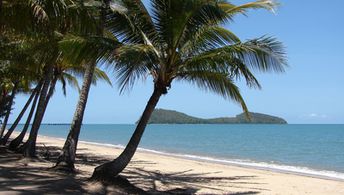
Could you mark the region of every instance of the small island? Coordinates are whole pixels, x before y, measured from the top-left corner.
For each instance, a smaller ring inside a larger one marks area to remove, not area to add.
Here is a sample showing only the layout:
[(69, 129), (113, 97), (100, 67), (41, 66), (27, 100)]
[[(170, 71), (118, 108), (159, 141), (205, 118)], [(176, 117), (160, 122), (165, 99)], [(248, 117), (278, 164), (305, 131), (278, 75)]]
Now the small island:
[(250, 119), (249, 121), (244, 113), (239, 114), (234, 117), (225, 117), (206, 119), (190, 116), (184, 113), (172, 110), (160, 109), (155, 109), (149, 121), (149, 124), (287, 124), (287, 121), (279, 117), (267, 115), (265, 114), (249, 112)]

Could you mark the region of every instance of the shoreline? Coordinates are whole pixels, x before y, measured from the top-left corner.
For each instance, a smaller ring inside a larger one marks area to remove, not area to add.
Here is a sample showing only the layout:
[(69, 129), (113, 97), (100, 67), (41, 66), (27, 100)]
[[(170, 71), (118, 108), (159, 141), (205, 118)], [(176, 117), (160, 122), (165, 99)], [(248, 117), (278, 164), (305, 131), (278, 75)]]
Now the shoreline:
[[(302, 176), (314, 178), (330, 180), (344, 182), (344, 173), (334, 171), (322, 170), (318, 170), (307, 167), (301, 167), (289, 165), (278, 164), (274, 164), (263, 162), (254, 162), (246, 161), (238, 159), (234, 160), (228, 159), (222, 159), (214, 157), (202, 156), (195, 155), (191, 154), (173, 153), (168, 152), (149, 149), (138, 147), (137, 152), (149, 153), (150, 154), (163, 155), (167, 157), (171, 157), (178, 158), (203, 162), (213, 163), (217, 164), (235, 166), (251, 169), (258, 170), (269, 171), (277, 173), (281, 173)], [(101, 143), (89, 141), (79, 140), (79, 143), (84, 143), (82, 144), (97, 146), (113, 148), (118, 150), (124, 149), (125, 146), (119, 144)], [(65, 138), (49, 136), (44, 135), (40, 135), (40, 136), (48, 138), (58, 139), (65, 142)]]
[[(195, 161), (212, 163), (224, 165), (236, 166), (244, 168), (259, 170), (268, 171), (274, 172), (308, 177), (322, 179), (344, 182), (344, 173), (334, 171), (320, 170), (316, 170), (306, 167), (298, 167), (294, 166), (284, 165), (271, 164), (263, 162), (256, 163), (252, 162), (243, 162), (231, 160), (214, 158), (212, 157), (192, 155), (192, 154), (171, 153), (167, 152), (148, 149), (138, 147), (137, 151), (140, 152), (159, 155), (163, 155), (168, 157), (172, 157)], [(105, 143), (104, 144), (100, 143), (80, 140), (79, 142), (89, 145), (94, 145), (113, 148), (116, 149), (124, 149), (124, 146), (120, 145), (111, 144)], [(305, 169), (306, 171), (313, 172), (319, 172), (317, 173), (311, 173), (303, 172), (295, 170), (296, 171), (279, 168), (267, 167), (269, 166), (275, 166), (295, 168)], [(325, 175), (326, 173), (331, 174), (341, 174), (338, 177)], [(319, 173), (323, 173), (322, 175)], [(49, 137), (51, 136), (46, 136)]]
[[(190, 194), (274, 194), (344, 194), (344, 181), (280, 172), (236, 165), (219, 163), (196, 159), (185, 158), (181, 156), (176, 156), (139, 149), (128, 166), (121, 175), (125, 177), (135, 186), (148, 192), (168, 192), (180, 189), (186, 190)], [(120, 146), (116, 145), (97, 143), (92, 143), (85, 141), (79, 141), (77, 155), (76, 167), (79, 171), (79, 177), (88, 178), (92, 175), (94, 168), (99, 165), (118, 156), (122, 150)], [(49, 151), (58, 152), (62, 147), (65, 141), (63, 138), (39, 135), (37, 139), (37, 145), (44, 148)], [(21, 160), (17, 164), (8, 165), (18, 167), (37, 166), (37, 162), (30, 162), (25, 166)], [(55, 162), (51, 161), (45, 164), (44, 167), (48, 168), (53, 166)], [(91, 186), (94, 184), (88, 184), (84, 186)]]

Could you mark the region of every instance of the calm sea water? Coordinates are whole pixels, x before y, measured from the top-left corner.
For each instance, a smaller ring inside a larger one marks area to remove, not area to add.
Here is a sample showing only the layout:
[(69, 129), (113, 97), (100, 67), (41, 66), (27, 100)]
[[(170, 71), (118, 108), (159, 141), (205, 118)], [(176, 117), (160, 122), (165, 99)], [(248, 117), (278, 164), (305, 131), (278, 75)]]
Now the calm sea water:
[[(213, 161), (224, 163), (228, 163), (265, 168), (270, 168), (285, 171), (292, 171), (340, 178), (344, 179), (344, 125), (213, 125), (148, 125), (139, 148), (168, 154)], [(118, 124), (110, 125), (97, 125), (83, 125), (80, 139), (84, 141), (102, 143), (102, 144), (125, 145), (129, 139), (136, 125), (122, 125)], [(43, 135), (65, 138), (70, 125), (41, 125), (40, 134)]]

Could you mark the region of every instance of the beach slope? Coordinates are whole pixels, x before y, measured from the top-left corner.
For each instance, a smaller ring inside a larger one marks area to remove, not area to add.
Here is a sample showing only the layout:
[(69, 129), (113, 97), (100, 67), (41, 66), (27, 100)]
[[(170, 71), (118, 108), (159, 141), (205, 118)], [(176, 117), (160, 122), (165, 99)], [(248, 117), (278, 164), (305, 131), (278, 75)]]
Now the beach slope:
[[(1, 152), (0, 163), (0, 194), (20, 194), (24, 192), (32, 193), (41, 192), (60, 192), (66, 194), (98, 193), (103, 194), (124, 194), (129, 192), (133, 194), (150, 193), (156, 194), (165, 193), (176, 194), (180, 193), (189, 194), (320, 194), (344, 194), (344, 181), (325, 179), (257, 169), (199, 161), (146, 152), (140, 151), (136, 153), (133, 160), (123, 174), (130, 182), (132, 186), (129, 190), (125, 189), (121, 191), (119, 187), (104, 186), (98, 183), (88, 181), (87, 178), (91, 176), (94, 167), (100, 164), (106, 160), (112, 159), (120, 153), (121, 149), (111, 146), (96, 145), (84, 142), (80, 142), (78, 150), (78, 157), (76, 166), (79, 171), (78, 175), (65, 175), (46, 169), (53, 166), (53, 161), (58, 153), (58, 149), (63, 146), (63, 139), (42, 136), (38, 136), (38, 144), (41, 148), (40, 154), (43, 159), (32, 161), (24, 160), (17, 156), (5, 155)], [(49, 184), (49, 180), (54, 181), (54, 185)], [(26, 175), (26, 177), (21, 177), (21, 175)], [(65, 191), (60, 191), (62, 187)]]

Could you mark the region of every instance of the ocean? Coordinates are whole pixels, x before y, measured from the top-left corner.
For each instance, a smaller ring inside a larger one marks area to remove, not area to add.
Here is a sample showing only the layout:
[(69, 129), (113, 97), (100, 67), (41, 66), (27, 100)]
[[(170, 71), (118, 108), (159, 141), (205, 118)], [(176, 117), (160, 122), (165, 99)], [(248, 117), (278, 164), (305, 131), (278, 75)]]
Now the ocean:
[[(296, 125), (291, 124), (285, 125), (262, 125), (242, 124), (238, 125), (216, 124), (183, 125), (179, 124), (170, 124), (162, 125), (148, 125), (140, 144), (140, 150), (181, 157), (227, 164), (231, 164), (248, 167), (315, 176), (344, 180), (344, 125)], [(119, 147), (125, 146), (135, 128), (135, 125), (129, 124), (87, 124), (82, 126), (80, 140), (98, 144), (111, 145)], [(42, 135), (64, 138), (66, 137), (69, 129), (69, 125), (42, 125), (39, 134)]]

